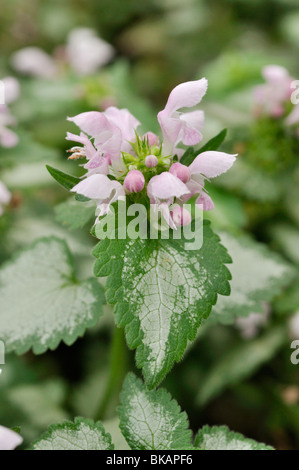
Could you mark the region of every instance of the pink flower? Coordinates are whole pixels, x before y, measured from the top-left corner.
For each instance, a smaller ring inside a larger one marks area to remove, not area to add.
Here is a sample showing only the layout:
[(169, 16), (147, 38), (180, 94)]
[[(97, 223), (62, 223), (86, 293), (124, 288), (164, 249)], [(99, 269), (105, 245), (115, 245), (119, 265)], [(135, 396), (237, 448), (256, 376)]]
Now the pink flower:
[(175, 224), (171, 216), (169, 206), (173, 203), (175, 198), (181, 198), (181, 197), (189, 194), (190, 192), (187, 186), (179, 179), (175, 176), (168, 172), (164, 172), (159, 175), (153, 177), (149, 182), (147, 188), (147, 193), (151, 203), (155, 205), (157, 210), (161, 211), (164, 218), (171, 228), (176, 228)]
[(3, 213), (3, 206), (8, 204), (10, 202), (11, 198), (11, 194), (3, 183), (0, 180), (0, 217)]
[(254, 91), (255, 102), (257, 106), (257, 112), (261, 112), (274, 118), (279, 118), (285, 114), (285, 105), (290, 99), (292, 93), (291, 84), (294, 79), (289, 74), (285, 68), (277, 65), (270, 65), (263, 68), (262, 74), (266, 82), (264, 85), (257, 86)]
[[(94, 161), (84, 166), (89, 170), (89, 174), (94, 174), (95, 172), (102, 173), (106, 168), (102, 161), (99, 157), (107, 158), (108, 164), (112, 164), (115, 171), (121, 173), (125, 171), (125, 167), (122, 166), (121, 152), (126, 152), (130, 151), (131, 146), (129, 142), (135, 140), (135, 130), (141, 124), (128, 110), (124, 109), (120, 110), (114, 107), (110, 107), (104, 112), (87, 112), (68, 119), (76, 124), (82, 132), (79, 137), (72, 134), (67, 134), (67, 139), (76, 141), (82, 143), (85, 148), (86, 159)], [(93, 144), (86, 135), (87, 133), (93, 140)]]
[(125, 180), (124, 181), (124, 187), (131, 193), (136, 193), (141, 191), (144, 187), (145, 183), (145, 179), (143, 174), (138, 170), (131, 170), (126, 176)]
[(95, 174), (83, 180), (70, 190), (84, 196), (97, 202), (97, 206), (99, 210), (99, 217), (108, 213), (110, 205), (120, 199), (122, 199), (126, 196), (123, 188), (121, 184), (117, 181), (111, 180), (105, 175), (101, 174)]
[(151, 132), (145, 133), (143, 137), (147, 139), (150, 147), (154, 146), (159, 144), (159, 137), (155, 134)]
[(209, 179), (214, 178), (228, 171), (232, 166), (236, 159), (236, 155), (230, 155), (222, 152), (212, 151), (207, 151), (198, 155), (188, 168), (192, 177), (190, 179), (186, 184), (191, 194), (182, 198), (184, 202), (194, 195), (198, 194), (199, 196), (196, 202), (198, 204), (203, 205), (203, 210), (210, 210), (214, 208), (213, 202), (208, 194), (204, 191), (205, 179)]
[(54, 59), (47, 53), (41, 49), (37, 47), (26, 47), (14, 53), (11, 59), (12, 67), (18, 72), (22, 74), (45, 79), (49, 79), (53, 78), (57, 75), (58, 71), (57, 66)]
[(191, 223), (192, 219), (190, 212), (186, 209), (180, 206), (175, 206), (171, 212), (170, 213), (170, 214), (175, 225), (176, 226), (183, 226), (188, 225)]
[(76, 73), (81, 76), (94, 74), (97, 70), (105, 65), (112, 60), (115, 53), (114, 48), (109, 43), (98, 37), (95, 31), (89, 28), (75, 28), (69, 35), (66, 50), (67, 58), (71, 66)]
[(188, 167), (178, 162), (177, 162), (171, 165), (169, 172), (178, 178), (184, 183), (186, 183), (190, 180), (191, 176), (191, 175), (190, 171)]
[(200, 80), (183, 83), (174, 88), (170, 94), (166, 106), (158, 115), (158, 120), (161, 126), (163, 137), (163, 154), (167, 156), (177, 152), (176, 146), (181, 142), (186, 145), (195, 145), (199, 143), (202, 138), (201, 130), (203, 126), (204, 119), (204, 115), (202, 111), (195, 111), (187, 113), (178, 112), (182, 108), (189, 108), (198, 105), (201, 101), (207, 90), (207, 80), (204, 78)]
[(23, 440), (21, 436), (17, 433), (7, 428), (0, 425), (0, 450), (3, 451), (13, 450), (17, 447), (22, 444)]

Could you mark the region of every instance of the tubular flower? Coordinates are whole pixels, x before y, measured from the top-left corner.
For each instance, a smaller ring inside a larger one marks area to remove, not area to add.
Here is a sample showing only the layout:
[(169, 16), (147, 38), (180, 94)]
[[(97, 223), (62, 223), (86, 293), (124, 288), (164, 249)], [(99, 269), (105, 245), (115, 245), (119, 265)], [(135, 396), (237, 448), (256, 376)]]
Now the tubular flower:
[[(78, 126), (80, 130), (80, 135), (67, 134), (67, 139), (81, 144), (70, 149), (71, 159), (84, 159), (83, 166), (87, 171), (81, 182), (74, 187), (72, 191), (97, 201), (99, 217), (109, 211), (109, 205), (126, 195), (132, 201), (135, 193), (142, 193), (155, 210), (159, 211), (169, 226), (173, 228), (190, 223), (192, 215), (181, 206), (193, 196), (198, 195), (197, 204), (203, 204), (205, 210), (213, 209), (213, 203), (204, 189), (205, 180), (220, 175), (229, 169), (235, 161), (235, 156), (212, 151), (199, 154), (188, 168), (178, 161), (185, 150), (178, 145), (196, 145), (202, 138), (201, 130), (203, 126), (204, 116), (202, 111), (198, 110), (182, 113), (179, 109), (195, 107), (200, 102), (207, 89), (206, 79), (184, 83), (176, 87), (171, 93), (164, 110), (158, 114), (158, 120), (161, 126), (163, 141), (151, 131), (141, 136), (136, 133), (140, 123), (128, 110), (111, 107), (104, 112), (87, 112), (67, 119)], [(179, 206), (173, 208), (174, 203)]]

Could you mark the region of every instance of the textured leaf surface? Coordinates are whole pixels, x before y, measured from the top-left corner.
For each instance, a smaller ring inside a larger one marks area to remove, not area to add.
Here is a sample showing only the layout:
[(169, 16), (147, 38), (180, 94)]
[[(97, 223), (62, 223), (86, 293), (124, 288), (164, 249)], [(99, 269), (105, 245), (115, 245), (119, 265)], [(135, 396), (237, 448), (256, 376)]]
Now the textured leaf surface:
[(5, 342), (7, 351), (13, 350), (20, 354), (25, 352), (32, 347), (34, 352), (38, 354), (42, 353), (48, 349), (55, 349), (62, 340), (70, 346), (78, 337), (83, 335), (86, 328), (95, 325), (102, 312), (102, 305), (104, 301), (103, 290), (96, 279), (89, 279), (83, 282), (79, 282), (75, 279), (71, 255), (65, 242), (54, 237), (38, 240), (1, 268), (0, 273), (0, 325), (1, 339)]
[(119, 407), (120, 427), (123, 434), (131, 448), (135, 450), (160, 450), (181, 449), (190, 448), (192, 435), (186, 413), (181, 411), (179, 406), (163, 388), (157, 391), (147, 389), (143, 382), (133, 374), (128, 374), (121, 395), (121, 406)]
[(219, 242), (219, 237), (213, 233), (206, 221), (203, 232), (203, 247), (197, 251), (185, 251), (185, 240), (103, 240), (96, 247), (93, 254), (98, 259), (95, 265), (95, 274), (100, 277), (107, 276), (107, 301), (115, 306), (115, 313), (117, 325), (125, 328), (128, 345), (132, 348), (137, 348), (136, 359), (138, 367), (142, 367), (146, 383), (151, 387), (156, 386), (164, 377), (171, 368), (174, 362), (180, 360), (187, 345), (187, 340), (194, 340), (201, 321), (209, 315), (211, 308), (217, 301), (217, 292), (227, 296), (230, 291), (229, 282), (230, 274), (225, 264), (231, 261), (226, 251)]
[(60, 184), (62, 185), (65, 189), (70, 190), (77, 184), (81, 181), (80, 178), (69, 175), (63, 172), (48, 165), (46, 165), (46, 167), (51, 176)]
[(253, 240), (246, 236), (239, 237), (237, 238), (225, 232), (219, 233), (222, 242), (227, 249), (232, 258), (233, 262), (230, 269), (232, 275), (231, 288), (231, 294), (228, 298), (220, 296), (217, 303), (213, 310), (209, 321), (216, 320), (225, 324), (233, 323), (235, 317), (243, 317), (247, 316), (251, 313), (261, 313), (263, 310), (263, 303), (271, 300), (280, 293), (283, 287), (287, 285), (294, 277), (295, 273), (292, 267), (279, 256), (275, 253), (271, 252), (266, 246)]
[(82, 204), (74, 199), (70, 199), (62, 203), (55, 207), (56, 219), (61, 223), (67, 226), (71, 229), (75, 229), (82, 228), (95, 218), (95, 212), (96, 208), (93, 203), (89, 204), (90, 203)]
[(32, 450), (113, 450), (114, 446), (111, 442), (111, 436), (105, 433), (105, 430), (103, 426), (100, 422), (95, 423), (91, 420), (87, 420), (82, 418), (76, 418), (74, 423), (67, 421), (61, 424), (50, 426), (48, 432), (41, 436), (42, 437), (32, 445)]
[(240, 345), (221, 357), (217, 363), (201, 382), (197, 400), (199, 405), (205, 404), (219, 394), (226, 388), (240, 382), (253, 374), (256, 370), (273, 357), (286, 341), (286, 332), (284, 327), (276, 327), (265, 334), (261, 337), (251, 342), (244, 342)]
[(227, 426), (204, 426), (198, 433), (195, 440), (195, 446), (201, 449), (208, 450), (275, 450), (270, 446), (268, 446), (262, 443), (259, 443), (242, 435), (242, 434), (230, 431)]

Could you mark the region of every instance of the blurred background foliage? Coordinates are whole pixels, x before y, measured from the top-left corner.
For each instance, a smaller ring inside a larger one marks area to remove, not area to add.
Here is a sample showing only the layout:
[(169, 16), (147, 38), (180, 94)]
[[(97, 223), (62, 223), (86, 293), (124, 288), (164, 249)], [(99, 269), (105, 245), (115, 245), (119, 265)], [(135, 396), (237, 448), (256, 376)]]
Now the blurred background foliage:
[[(57, 205), (65, 202), (67, 195), (47, 174), (45, 164), (52, 164), (72, 174), (80, 172), (76, 163), (67, 162), (65, 132), (74, 130), (65, 117), (92, 109), (104, 109), (108, 103), (126, 107), (140, 119), (145, 129), (157, 130), (156, 113), (163, 108), (170, 90), (178, 83), (207, 76), (210, 89), (203, 102), (206, 118), (204, 137), (206, 141), (227, 126), (230, 130), (223, 149), (240, 153), (240, 166), (210, 190), (217, 209), (209, 215), (216, 229), (238, 234), (246, 231), (254, 239), (265, 243), (297, 270), (299, 263), (299, 190), (298, 142), (281, 133), (281, 127), (271, 120), (255, 122), (251, 112), (253, 87), (262, 82), (261, 67), (271, 63), (285, 66), (294, 77), (299, 77), (299, 6), (292, 0), (51, 0), (11, 0), (0, 7), (0, 76), (17, 75), (12, 66), (11, 55), (26, 46), (37, 46), (59, 60), (69, 33), (76, 27), (90, 27), (115, 48), (116, 54), (111, 63), (92, 75), (81, 77), (61, 64), (59, 75), (52, 79), (31, 78), (20, 75), (21, 97), (11, 108), (18, 121), (19, 146), (8, 150), (0, 149), (0, 176), (13, 193), (10, 209), (0, 220), (0, 262), (7, 260), (18, 250), (44, 235), (54, 234), (66, 240), (74, 256), (78, 275), (83, 278), (92, 275), (93, 260), (90, 254), (94, 242), (87, 227), (71, 231), (63, 222), (63, 209)], [(298, 280), (294, 279), (287, 290), (277, 289), (263, 301), (271, 302), (271, 318), (253, 337), (245, 339), (236, 326), (210, 322), (203, 327), (195, 344), (188, 350), (182, 363), (176, 365), (163, 384), (187, 411), (194, 431), (204, 424), (224, 424), (259, 441), (264, 441), (280, 449), (299, 449), (299, 367), (290, 363), (290, 320), (299, 309)], [(121, 379), (127, 370), (134, 368), (134, 354), (128, 350), (120, 365), (120, 382), (107, 394), (109, 371), (109, 351), (113, 328), (112, 310), (106, 306), (106, 312), (98, 326), (69, 348), (62, 344), (56, 351), (37, 356), (29, 353), (21, 357), (9, 355), (0, 380), (0, 423), (9, 427), (20, 426), (26, 444), (37, 437), (52, 423), (76, 416), (94, 417), (98, 409), (109, 430), (119, 438), (115, 413)]]

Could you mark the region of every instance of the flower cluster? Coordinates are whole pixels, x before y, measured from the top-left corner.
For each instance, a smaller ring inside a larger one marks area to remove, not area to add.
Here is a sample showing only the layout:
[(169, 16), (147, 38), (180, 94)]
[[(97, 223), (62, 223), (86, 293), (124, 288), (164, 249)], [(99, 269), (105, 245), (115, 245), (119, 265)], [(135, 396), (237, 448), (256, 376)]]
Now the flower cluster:
[(188, 211), (181, 206), (193, 197), (206, 210), (213, 209), (213, 203), (205, 188), (205, 181), (226, 172), (234, 163), (236, 156), (214, 151), (201, 152), (188, 167), (179, 162), (184, 152), (180, 145), (191, 146), (197, 145), (202, 139), (202, 131), (205, 115), (199, 110), (180, 112), (181, 108), (192, 108), (200, 103), (207, 90), (207, 80), (203, 79), (180, 84), (171, 92), (165, 108), (157, 115), (162, 132), (163, 140), (151, 132), (141, 136), (137, 132), (140, 123), (128, 110), (111, 107), (104, 112), (87, 112), (68, 119), (76, 124), (81, 130), (81, 135), (67, 134), (67, 139), (83, 145), (70, 148), (71, 159), (85, 158), (86, 162), (82, 165), (87, 170), (83, 180), (72, 189), (72, 191), (96, 201), (98, 209), (98, 217), (108, 213), (110, 204), (126, 196), (142, 194), (162, 215), (169, 226), (173, 228), (190, 223), (191, 217)]
[(294, 84), (296, 85), (295, 79), (293, 78), (285, 68), (277, 65), (270, 65), (263, 68), (262, 74), (266, 82), (265, 84), (256, 87), (254, 91), (255, 111), (256, 115), (265, 115), (277, 119), (284, 118), (286, 126), (292, 126), (299, 125), (299, 104), (293, 104), (291, 98), (295, 91)]

